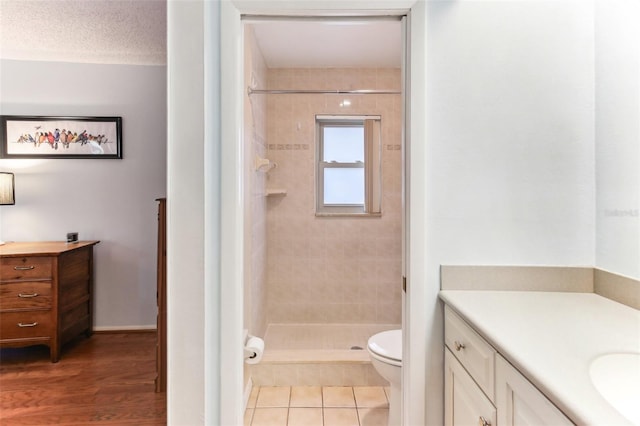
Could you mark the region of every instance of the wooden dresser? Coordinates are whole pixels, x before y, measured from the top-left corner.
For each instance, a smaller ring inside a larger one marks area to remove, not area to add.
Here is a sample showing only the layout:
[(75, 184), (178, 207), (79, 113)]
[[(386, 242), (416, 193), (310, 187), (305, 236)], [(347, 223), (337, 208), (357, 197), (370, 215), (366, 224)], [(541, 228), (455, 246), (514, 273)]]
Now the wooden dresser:
[(82, 241), (77, 243), (55, 242), (24, 242), (8, 243), (0, 246), (0, 347), (15, 347), (41, 344), (49, 346), (51, 362), (58, 362), (62, 345), (82, 332), (88, 336), (92, 335), (93, 305), (93, 246), (100, 241)]

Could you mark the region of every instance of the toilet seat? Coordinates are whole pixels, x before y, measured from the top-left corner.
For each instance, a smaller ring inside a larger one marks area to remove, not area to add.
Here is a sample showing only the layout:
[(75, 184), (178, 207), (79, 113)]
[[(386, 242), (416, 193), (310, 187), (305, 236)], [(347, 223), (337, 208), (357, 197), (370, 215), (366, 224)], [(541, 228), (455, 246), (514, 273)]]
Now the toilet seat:
[(371, 356), (382, 362), (397, 366), (402, 366), (402, 330), (398, 329), (396, 330), (391, 330), (378, 333), (369, 338), (367, 347)]

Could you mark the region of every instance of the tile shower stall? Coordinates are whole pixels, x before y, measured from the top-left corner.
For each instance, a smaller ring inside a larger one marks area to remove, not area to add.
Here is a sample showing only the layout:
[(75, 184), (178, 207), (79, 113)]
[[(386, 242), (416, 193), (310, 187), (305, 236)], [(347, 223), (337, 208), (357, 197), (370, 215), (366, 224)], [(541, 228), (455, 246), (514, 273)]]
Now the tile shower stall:
[[(244, 112), (245, 246), (245, 262), (244, 323), (250, 334), (265, 339), (265, 353), (260, 364), (245, 367), (245, 383), (251, 378), (254, 385), (269, 386), (284, 385), (345, 386), (386, 385), (370, 364), (366, 346), (368, 337), (379, 331), (401, 327), (402, 208), (402, 135), (401, 94), (340, 95), (336, 94), (297, 94), (254, 94), (245, 96)], [(375, 115), (381, 118), (381, 156), (382, 214), (376, 217), (316, 216), (316, 115)], [(267, 68), (249, 24), (245, 28), (245, 86), (260, 89), (341, 90), (371, 89), (401, 91), (401, 70), (391, 68), (309, 68), (299, 69)], [(268, 158), (270, 166), (258, 167), (256, 161)]]

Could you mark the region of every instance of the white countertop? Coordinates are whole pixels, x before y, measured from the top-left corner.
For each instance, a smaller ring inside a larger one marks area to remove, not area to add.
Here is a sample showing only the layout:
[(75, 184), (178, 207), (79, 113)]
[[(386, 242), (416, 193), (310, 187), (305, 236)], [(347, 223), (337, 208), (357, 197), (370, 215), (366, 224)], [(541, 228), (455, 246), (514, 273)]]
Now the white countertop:
[[(448, 290), (440, 292), (440, 298), (464, 318), (505, 358), (509, 361), (573, 421), (579, 425), (589, 425), (608, 426), (633, 424), (612, 407), (600, 394), (592, 384), (589, 373), (590, 363), (600, 355), (611, 353), (640, 353), (640, 311), (591, 293), (536, 292), (514, 291), (468, 291)], [(637, 370), (629, 374), (640, 374)]]

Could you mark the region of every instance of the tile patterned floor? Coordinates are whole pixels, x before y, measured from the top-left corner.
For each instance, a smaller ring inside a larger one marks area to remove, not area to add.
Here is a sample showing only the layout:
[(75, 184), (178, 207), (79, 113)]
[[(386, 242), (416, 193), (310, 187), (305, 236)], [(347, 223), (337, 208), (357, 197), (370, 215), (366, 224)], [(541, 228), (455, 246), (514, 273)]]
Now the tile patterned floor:
[(332, 387), (298, 386), (253, 387), (247, 406), (244, 419), (244, 426), (386, 426), (388, 415), (388, 388), (380, 387)]

